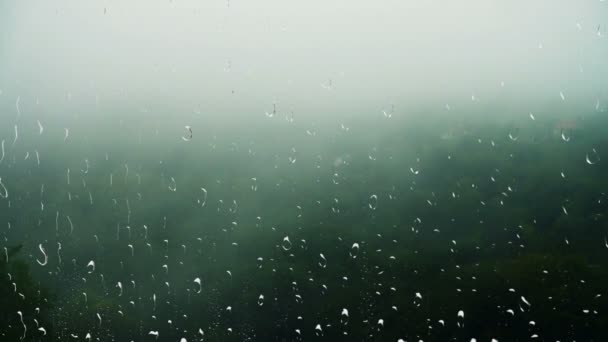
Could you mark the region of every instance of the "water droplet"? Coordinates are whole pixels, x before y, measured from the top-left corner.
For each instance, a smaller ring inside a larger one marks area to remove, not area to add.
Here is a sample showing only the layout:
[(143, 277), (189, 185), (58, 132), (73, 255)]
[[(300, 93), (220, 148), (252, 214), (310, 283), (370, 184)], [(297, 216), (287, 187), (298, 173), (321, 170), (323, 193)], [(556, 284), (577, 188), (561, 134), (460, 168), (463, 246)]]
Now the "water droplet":
[(292, 247), (292, 244), (288, 236), (286, 236), (283, 238), (282, 247), (285, 251), (289, 251)]
[(357, 257), (360, 248), (358, 243), (353, 243), (353, 244), (350, 251), (350, 255), (353, 259)]
[(327, 264), (327, 261), (324, 255), (321, 252), (320, 257), (320, 262), (319, 260), (318, 265), (322, 268), (326, 268)]
[(374, 194), (370, 196), (368, 205), (371, 210), (376, 210), (378, 201), (378, 199), (377, 195)]
[(586, 156), (586, 160), (587, 164), (592, 165), (597, 163), (600, 159), (599, 155), (595, 149), (596, 148), (593, 148), (591, 153), (588, 153)]
[(42, 245), (43, 244), (39, 244), (39, 249), (43, 255), (45, 261), (41, 262), (37, 259), (38, 264), (42, 266), (46, 266), (48, 262), (48, 257), (45, 250)]
[(175, 192), (177, 188), (176, 182), (174, 178), (172, 177), (171, 176), (171, 181), (169, 185), (168, 186), (169, 190)]
[[(89, 274), (94, 272), (95, 270), (95, 263), (92, 259), (87, 265), (88, 272)], [(103, 273), (103, 270), (102, 271)]]
[(198, 286), (198, 291), (197, 289), (196, 293), (201, 293), (202, 289), (202, 286), (200, 278), (198, 278), (198, 277), (194, 279), (194, 284), (195, 282)]

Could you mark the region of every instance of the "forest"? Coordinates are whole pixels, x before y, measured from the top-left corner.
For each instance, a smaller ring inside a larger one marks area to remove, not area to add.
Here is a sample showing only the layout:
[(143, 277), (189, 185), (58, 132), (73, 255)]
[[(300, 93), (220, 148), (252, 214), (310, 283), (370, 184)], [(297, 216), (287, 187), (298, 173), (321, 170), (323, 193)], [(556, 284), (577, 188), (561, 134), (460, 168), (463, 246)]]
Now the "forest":
[[(603, 111), (566, 119), (577, 124), (561, 128), (565, 118), (549, 115), (523, 116), (519, 121), (493, 120), (476, 117), (453, 118), (429, 114), (425, 119), (359, 120), (343, 125), (308, 127), (279, 118), (261, 123), (268, 134), (255, 135), (256, 127), (243, 127), (199, 136), (195, 130), (190, 146), (174, 136), (135, 135), (128, 122), (110, 143), (93, 134), (75, 136), (73, 143), (35, 137), (11, 150), (0, 167), (0, 180), (8, 192), (0, 200), (1, 245), (0, 268), (0, 338), (4, 341), (53, 341), (76, 340), (111, 341), (287, 341), (312, 340), (345, 341), (491, 341), (527, 341), (534, 338), (544, 341), (607, 341), (608, 215), (608, 116)], [(35, 145), (42, 162), (22, 157)]]

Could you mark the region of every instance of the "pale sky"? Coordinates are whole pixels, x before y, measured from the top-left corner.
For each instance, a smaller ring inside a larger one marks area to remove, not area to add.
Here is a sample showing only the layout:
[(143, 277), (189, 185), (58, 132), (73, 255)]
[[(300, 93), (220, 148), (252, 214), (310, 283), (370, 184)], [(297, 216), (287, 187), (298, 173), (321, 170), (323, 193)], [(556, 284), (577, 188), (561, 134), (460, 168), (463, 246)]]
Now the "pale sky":
[(551, 103), (592, 108), (597, 101), (607, 99), (608, 63), (608, 1), (584, 0), (551, 1), (547, 0), (337, 0), (225, 0), (203, 1), (181, 0), (168, 1), (146, 0), (85, 1), (79, 0), (21, 0), (1, 2), (0, 10), (0, 104), (12, 104), (20, 96), (24, 108), (38, 99), (52, 107), (68, 97), (83, 104), (127, 102), (139, 108), (162, 106), (184, 112), (198, 111), (219, 114), (258, 115), (271, 109), (274, 101), (282, 111), (292, 110), (302, 115), (325, 115), (331, 111), (355, 113), (381, 109), (392, 103), (399, 108), (443, 108), (446, 103), (468, 103), (474, 98), (486, 107), (510, 105), (538, 108)]

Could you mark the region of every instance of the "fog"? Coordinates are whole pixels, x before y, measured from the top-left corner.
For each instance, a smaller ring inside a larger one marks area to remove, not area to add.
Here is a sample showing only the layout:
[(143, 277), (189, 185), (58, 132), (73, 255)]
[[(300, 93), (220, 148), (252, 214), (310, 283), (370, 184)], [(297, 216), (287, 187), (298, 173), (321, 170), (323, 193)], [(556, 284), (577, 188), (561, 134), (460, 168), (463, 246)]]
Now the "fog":
[(528, 0), (407, 1), (399, 0), (373, 1), (354, 0), (328, 1), (227, 0), (207, 1), (26, 1), (0, 3), (0, 99), (3, 121), (16, 115), (15, 103), (18, 98), (23, 116), (57, 116), (78, 111), (82, 114), (174, 120), (179, 119), (178, 128), (195, 116), (213, 122), (260, 120), (276, 105), (277, 111), (309, 120), (335, 117), (376, 116), (394, 106), (396, 114), (415, 116), (425, 111), (440, 112), (448, 108), (482, 112), (486, 115), (526, 115), (531, 111), (572, 111), (591, 110), (606, 98), (608, 69), (604, 60), (608, 53), (606, 35), (608, 2)]
[(472, 341), (608, 341), (608, 257), (608, 82), (608, 0), (336, 0), (249, 0), (165, 1), (20, 0), (0, 2), (0, 341)]

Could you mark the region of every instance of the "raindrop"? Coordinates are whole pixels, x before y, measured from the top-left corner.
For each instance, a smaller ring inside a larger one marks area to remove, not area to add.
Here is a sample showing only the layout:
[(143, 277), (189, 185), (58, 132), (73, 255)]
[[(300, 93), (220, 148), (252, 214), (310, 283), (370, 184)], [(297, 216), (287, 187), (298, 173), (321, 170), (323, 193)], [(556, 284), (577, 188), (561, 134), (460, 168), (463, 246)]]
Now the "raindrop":
[(318, 265), (322, 268), (326, 268), (327, 264), (327, 261), (324, 255), (321, 252), (320, 257), (320, 262), (319, 260)]
[(19, 316), (21, 323), (22, 324), (24, 329), (23, 336), (22, 335), (21, 340), (24, 340), (26, 336), (27, 331), (27, 327), (23, 319), (23, 315), (21, 311), (17, 311), (17, 313)]
[(292, 247), (292, 244), (288, 236), (286, 236), (283, 238), (282, 247), (285, 251), (289, 251)]
[(586, 156), (586, 160), (587, 164), (591, 165), (595, 164), (600, 160), (599, 155), (595, 149), (596, 148), (593, 148), (591, 153), (588, 153)]
[(207, 197), (208, 194), (206, 189), (202, 187), (201, 186), (201, 190), (203, 193), (203, 200), (199, 199), (198, 202), (201, 206), (202, 207), (204, 207), (206, 203)]
[(17, 114), (17, 119), (21, 116), (20, 103), (20, 97), (19, 95), (16, 99), (15, 105), (18, 115)]
[(0, 176), (0, 187), (2, 188), (3, 192), (4, 193), (0, 192), (0, 197), (5, 198), (5, 199), (8, 198), (8, 192), (5, 186), (2, 182), (2, 178)]
[(94, 272), (95, 270), (95, 262), (92, 260), (90, 261), (89, 262), (86, 267), (87, 267), (88, 271), (89, 274)]
[(41, 253), (43, 254), (44, 260), (45, 261), (41, 262), (37, 259), (38, 264), (42, 266), (46, 266), (48, 262), (48, 257), (45, 250), (42, 245), (43, 244), (39, 244), (39, 246), (38, 246)]
[(192, 140), (193, 134), (191, 126), (185, 125), (186, 133), (182, 138), (184, 141), (188, 141)]
[(378, 199), (377, 195), (374, 194), (370, 196), (368, 205), (370, 209), (375, 210), (376, 210), (378, 201)]
[(350, 250), (350, 255), (353, 259), (356, 258), (359, 252), (359, 248), (360, 248), (358, 243), (353, 243), (353, 244)]
[(198, 278), (198, 277), (194, 279), (194, 284), (195, 282), (198, 286), (198, 291), (197, 289), (196, 293), (201, 293), (202, 291), (202, 286), (200, 278)]
[(18, 127), (16, 124), (14, 127), (15, 136), (14, 140), (12, 144), (12, 147), (14, 147), (18, 139)]
[(169, 185), (168, 186), (169, 190), (175, 192), (176, 192), (177, 187), (175, 179), (172, 177), (171, 176), (171, 181)]
[(317, 324), (315, 327), (315, 334), (317, 335), (321, 335), (323, 333), (322, 328), (320, 324)]

